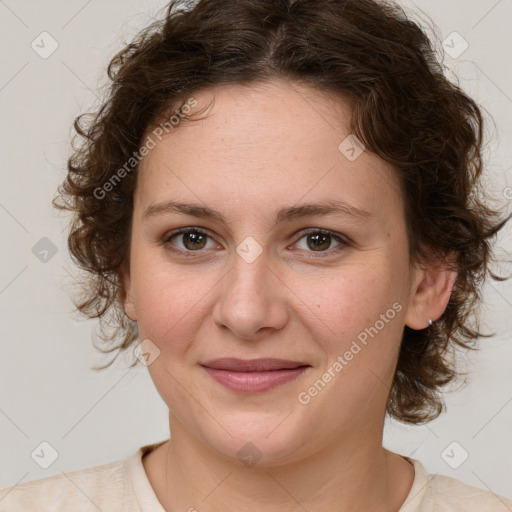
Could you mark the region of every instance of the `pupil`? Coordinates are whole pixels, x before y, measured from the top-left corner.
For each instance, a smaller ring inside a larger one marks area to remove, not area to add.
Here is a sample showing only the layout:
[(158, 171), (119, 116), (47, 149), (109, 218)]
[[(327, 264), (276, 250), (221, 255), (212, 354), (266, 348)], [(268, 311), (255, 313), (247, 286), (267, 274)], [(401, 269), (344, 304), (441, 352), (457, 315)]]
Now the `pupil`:
[(192, 232), (185, 235), (184, 244), (188, 249), (200, 249), (204, 247), (205, 243), (205, 237), (199, 233)]
[[(330, 235), (318, 234), (314, 234), (316, 235), (310, 235), (308, 238), (308, 245), (311, 249), (315, 250), (320, 249), (325, 249), (329, 247), (330, 243)], [(309, 241), (314, 241), (313, 244), (310, 244)]]

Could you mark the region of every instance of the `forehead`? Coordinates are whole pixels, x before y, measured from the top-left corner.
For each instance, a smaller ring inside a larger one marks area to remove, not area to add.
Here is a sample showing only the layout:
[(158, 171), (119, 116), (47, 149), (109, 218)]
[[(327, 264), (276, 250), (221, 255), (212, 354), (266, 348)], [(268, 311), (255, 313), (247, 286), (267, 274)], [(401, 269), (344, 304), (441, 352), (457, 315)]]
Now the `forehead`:
[(273, 82), (251, 86), (229, 86), (207, 90), (193, 95), (197, 110), (212, 104), (202, 119), (182, 122), (161, 138), (141, 162), (136, 202), (146, 205), (165, 200), (169, 197), (192, 200), (227, 208), (228, 204), (254, 210), (268, 207), (270, 203), (296, 203), (303, 199), (308, 202), (323, 199), (341, 199), (364, 208), (386, 208), (386, 201), (400, 201), (399, 183), (394, 169), (374, 154), (364, 150), (356, 159), (347, 158), (346, 149), (351, 140), (350, 126), (350, 109), (347, 102), (301, 85), (281, 82)]

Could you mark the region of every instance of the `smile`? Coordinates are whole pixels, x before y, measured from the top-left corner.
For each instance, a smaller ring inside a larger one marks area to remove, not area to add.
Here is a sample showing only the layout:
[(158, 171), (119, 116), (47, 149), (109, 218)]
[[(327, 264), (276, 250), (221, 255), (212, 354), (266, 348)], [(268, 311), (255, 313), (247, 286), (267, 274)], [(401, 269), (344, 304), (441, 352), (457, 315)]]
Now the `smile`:
[(219, 359), (202, 364), (203, 368), (212, 378), (224, 386), (234, 391), (249, 393), (264, 392), (289, 382), (295, 379), (311, 366), (300, 362), (275, 359), (264, 359), (246, 360), (225, 358)]

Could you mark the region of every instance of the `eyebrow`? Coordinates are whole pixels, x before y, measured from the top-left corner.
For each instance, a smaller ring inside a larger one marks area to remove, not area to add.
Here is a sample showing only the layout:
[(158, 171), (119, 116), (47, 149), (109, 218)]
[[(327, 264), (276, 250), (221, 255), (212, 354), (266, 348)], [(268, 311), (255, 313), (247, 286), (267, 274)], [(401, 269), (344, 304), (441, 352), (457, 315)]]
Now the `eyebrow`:
[[(275, 216), (274, 221), (276, 225), (283, 222), (288, 222), (310, 216), (322, 216), (332, 214), (341, 214), (359, 220), (368, 220), (374, 217), (373, 213), (340, 200), (332, 200), (327, 202), (317, 203), (308, 203), (297, 206), (286, 207), (279, 210)], [(226, 220), (221, 213), (204, 205), (193, 203), (188, 203), (178, 202), (170, 200), (165, 202), (154, 204), (147, 207), (144, 211), (142, 216), (143, 220), (159, 215), (167, 214), (180, 213), (200, 218), (217, 221), (226, 225), (228, 224)]]

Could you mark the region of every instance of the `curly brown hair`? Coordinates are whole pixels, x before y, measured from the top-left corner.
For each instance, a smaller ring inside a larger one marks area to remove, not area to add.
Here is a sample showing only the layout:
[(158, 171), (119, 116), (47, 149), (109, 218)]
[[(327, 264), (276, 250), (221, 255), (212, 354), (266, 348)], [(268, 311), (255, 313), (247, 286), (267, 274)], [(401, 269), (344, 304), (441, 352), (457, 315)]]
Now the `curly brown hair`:
[(191, 6), (184, 0), (172, 0), (163, 18), (147, 27), (110, 61), (108, 96), (97, 111), (76, 117), (72, 154), (68, 161), (68, 174), (54, 201), (55, 207), (73, 212), (68, 243), (73, 260), (86, 271), (87, 279), (83, 293), (74, 299), (77, 309), (90, 318), (100, 318), (102, 346), (94, 346), (104, 353), (117, 352), (113, 360), (97, 369), (105, 369), (138, 338), (137, 324), (127, 317), (122, 307), (125, 294), (121, 277), (128, 261), (133, 199), (137, 178), (137, 156), (148, 128), (175, 111), (184, 120), (192, 118), (184, 114), (184, 99), (205, 88), (230, 84), (253, 84), (279, 79), (305, 85), (349, 102), (353, 110), (351, 130), (370, 150), (394, 166), (402, 183), (411, 261), (425, 263), (455, 252), (457, 277), (446, 311), (433, 325), (420, 331), (405, 327), (396, 371), (387, 409), (389, 415), (403, 422), (420, 423), (436, 418), (444, 408), (439, 390), (458, 375), (449, 356), (454, 347), (474, 348), (480, 333), (476, 310), (481, 300), (480, 289), (487, 276), (503, 281), (488, 268), (492, 257), (491, 240), (508, 220), (485, 204), (481, 181), (482, 168), (483, 117), (481, 108), (444, 74), (433, 44), (425, 32), (394, 3), (372, 0), (200, 0)]

